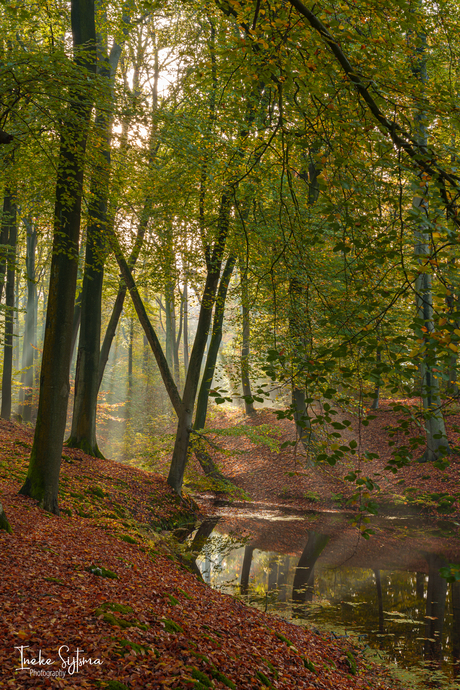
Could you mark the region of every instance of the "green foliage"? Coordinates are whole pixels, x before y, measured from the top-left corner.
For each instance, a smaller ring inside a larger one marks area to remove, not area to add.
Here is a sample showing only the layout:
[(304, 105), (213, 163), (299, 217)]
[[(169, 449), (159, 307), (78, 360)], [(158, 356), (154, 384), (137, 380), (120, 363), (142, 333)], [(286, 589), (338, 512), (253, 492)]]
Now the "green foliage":
[(440, 568), (440, 573), (442, 577), (446, 579), (448, 583), (454, 583), (460, 581), (460, 565), (456, 564), (448, 564), (450, 565)]

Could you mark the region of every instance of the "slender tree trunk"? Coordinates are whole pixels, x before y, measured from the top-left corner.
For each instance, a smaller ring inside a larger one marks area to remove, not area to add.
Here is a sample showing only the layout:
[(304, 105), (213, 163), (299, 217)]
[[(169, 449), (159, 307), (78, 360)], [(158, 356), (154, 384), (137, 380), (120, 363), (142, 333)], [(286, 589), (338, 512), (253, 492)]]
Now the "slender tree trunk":
[(208, 272), (201, 305), (197, 328), (184, 389), (181, 414), (179, 416), (176, 440), (167, 482), (180, 495), (186, 466), (188, 458), (189, 443), (193, 413), (199, 380), (202, 362), (212, 317), (212, 313), (219, 281), (222, 262), (229, 229), (230, 215), (230, 197), (228, 192), (224, 192), (221, 199), (218, 223), (218, 235), (212, 255), (208, 260)]
[[(226, 299), (229, 283), (236, 259), (235, 255), (229, 255), (220, 282), (216, 303), (211, 340), (209, 346), (203, 375), (197, 400), (194, 429), (198, 431), (205, 428), (209, 395), (215, 370), (219, 350), (222, 338), (222, 330)], [(227, 483), (213, 459), (207, 451), (204, 441), (199, 438), (194, 438), (192, 445), (194, 453), (206, 476), (219, 481)]]
[(234, 255), (230, 255), (227, 261), (220, 281), (215, 310), (212, 333), (207, 355), (206, 362), (198, 396), (195, 416), (194, 429), (199, 430), (204, 429), (206, 422), (207, 410), (210, 391), (215, 371), (220, 346), (222, 339), (222, 331), (228, 287), (235, 263), (236, 258)]
[[(372, 410), (377, 410), (379, 407), (380, 385), (378, 384), (380, 383), (376, 383), (373, 396), (371, 407)], [(381, 360), (381, 348), (377, 346), (377, 351), (376, 355), (377, 363), (380, 364)]]
[(12, 382), (13, 360), (13, 339), (14, 317), (15, 289), (15, 271), (16, 255), (17, 233), (17, 211), (14, 191), (7, 190), (4, 203), (4, 215), (6, 210), (6, 217), (4, 222), (8, 222), (8, 235), (6, 255), (6, 268), (7, 272), (6, 287), (4, 351), (2, 383), (2, 392), (1, 417), (8, 420), (10, 419), (12, 406)]
[(166, 353), (166, 358), (174, 378), (176, 386), (180, 387), (178, 371), (179, 367), (178, 358), (176, 354), (176, 312), (175, 307), (174, 284), (170, 282), (168, 282), (165, 289), (165, 315), (166, 337), (166, 345), (165, 349)]
[[(67, 446), (80, 448), (92, 456), (103, 457), (98, 447), (96, 437), (97, 397), (99, 386), (99, 368), (103, 278), (105, 261), (108, 249), (105, 239), (108, 224), (113, 222), (113, 218), (109, 218), (108, 209), (111, 163), (111, 148), (113, 117), (110, 108), (113, 102), (114, 82), (122, 47), (115, 41), (108, 56), (107, 41), (98, 34), (99, 77), (104, 86), (107, 106), (98, 110), (95, 123), (95, 133), (98, 138), (97, 148), (100, 153), (91, 182), (90, 204), (89, 204), (84, 276), (81, 297), (81, 322), (75, 386), (75, 395), (71, 433)], [(129, 17), (123, 16), (124, 34), (126, 36)]]
[[(133, 355), (134, 333), (134, 320), (132, 316), (129, 320), (129, 333), (128, 356), (127, 386), (127, 409), (131, 406), (133, 395)], [(131, 414), (128, 410), (126, 417), (130, 418)]]
[(75, 394), (70, 438), (66, 441), (68, 446), (78, 448), (95, 457), (103, 457), (98, 447), (96, 437), (96, 420), (98, 385), (103, 273), (106, 250), (104, 235), (108, 220), (107, 213), (107, 204), (109, 187), (111, 122), (105, 113), (98, 113), (96, 120), (96, 128), (99, 132), (102, 152), (102, 159), (97, 166), (92, 180), (91, 199), (89, 206), (85, 260), (85, 266), (81, 299), (81, 319), (75, 383)]
[[(71, 352), (72, 326), (77, 273), (81, 207), (86, 141), (92, 105), (92, 94), (74, 91), (67, 115), (62, 127), (56, 190), (54, 235), (45, 334), (40, 383), (40, 398), (33, 445), (26, 481), (20, 492), (38, 500), (41, 507), (53, 513), (59, 513), (58, 502), (58, 493), (60, 466), (69, 392), (69, 371)], [(76, 65), (90, 72), (95, 72), (95, 28), (93, 0), (71, 0), (71, 21)]]
[(23, 391), (21, 411), (22, 418), (26, 423), (31, 421), (34, 379), (34, 355), (36, 344), (36, 331), (37, 291), (35, 281), (35, 255), (37, 243), (37, 232), (33, 222), (29, 219), (24, 219), (27, 235), (26, 267), (27, 275), (27, 301), (23, 347), (22, 366), (23, 372), (22, 381)]
[[(435, 330), (433, 314), (432, 275), (427, 270), (426, 262), (430, 255), (430, 239), (429, 230), (426, 226), (429, 212), (428, 201), (422, 196), (414, 198), (413, 205), (420, 213), (420, 220), (415, 235), (415, 244), (414, 253), (419, 259), (421, 270), (418, 274), (415, 282), (417, 319), (419, 323), (419, 336), (423, 341), (423, 359), (421, 363), (422, 385), (422, 396), (425, 413), (425, 422), (427, 446), (425, 452), (419, 460), (422, 462), (433, 461), (450, 452), (442, 410), (440, 391), (440, 381), (436, 373), (436, 351), (435, 342), (432, 336)], [(417, 35), (418, 46), (415, 50), (413, 73), (423, 85), (427, 80), (426, 36), (422, 35)], [(415, 117), (417, 132), (417, 143), (422, 150), (427, 150), (426, 114), (418, 110)]]
[(247, 273), (246, 266), (241, 271), (242, 307), (242, 339), (241, 362), (241, 376), (246, 415), (251, 416), (255, 415), (254, 405), (252, 399), (251, 385), (249, 375), (250, 332), (250, 320), (249, 295)]
[(183, 341), (183, 349), (184, 371), (184, 375), (186, 378), (187, 374), (189, 365), (189, 335), (188, 328), (189, 330), (188, 321), (188, 291), (187, 276), (185, 280), (183, 296), (184, 304), (184, 310)]
[(6, 248), (8, 245), (12, 215), (14, 206), (11, 191), (7, 186), (4, 193), (1, 225), (0, 240), (0, 301), (2, 298), (6, 278), (7, 268), (7, 260), (8, 252)]

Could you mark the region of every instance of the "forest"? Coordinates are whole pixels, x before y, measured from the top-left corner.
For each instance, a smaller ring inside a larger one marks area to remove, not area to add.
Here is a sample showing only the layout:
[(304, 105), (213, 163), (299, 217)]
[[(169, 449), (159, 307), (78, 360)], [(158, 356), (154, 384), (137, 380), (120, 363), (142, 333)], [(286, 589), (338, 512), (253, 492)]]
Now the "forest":
[[(51, 515), (61, 515), (65, 458), (92, 456), (96, 473), (109, 458), (120, 464), (155, 471), (158, 457), (170, 494), (186, 504), (191, 462), (200, 475), (199, 486), (240, 499), (250, 484), (241, 485), (226, 456), (251, 442), (294, 457), (293, 483), (299, 467), (315, 478), (332, 469), (347, 488), (340, 490), (355, 513), (354, 524), (363, 538), (373, 537), (368, 517), (377, 513), (382, 472), (395, 485), (417, 471), (428, 483), (424, 495), (444, 513), (453, 512), (459, 497), (456, 475), (459, 398), (460, 296), (459, 259), (460, 201), (459, 140), (460, 7), (452, 0), (326, 0), (322, 4), (290, 0), (51, 0), (0, 0), (0, 149), (1, 191), (0, 251), (1, 419), (32, 435), (18, 492)], [(460, 568), (439, 560), (451, 582), (460, 581)], [(321, 500), (321, 485), (316, 483), (302, 498)], [(0, 522), (8, 532), (11, 514), (0, 505)], [(276, 464), (266, 475), (267, 488), (277, 475)]]

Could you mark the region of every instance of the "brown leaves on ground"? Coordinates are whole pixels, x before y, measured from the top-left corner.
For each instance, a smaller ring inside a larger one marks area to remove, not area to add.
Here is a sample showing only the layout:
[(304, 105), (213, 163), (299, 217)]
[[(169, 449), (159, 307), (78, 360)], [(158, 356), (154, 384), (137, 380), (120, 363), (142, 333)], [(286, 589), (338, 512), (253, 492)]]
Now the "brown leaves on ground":
[[(390, 430), (396, 428), (404, 417), (403, 413), (392, 411), (389, 401), (382, 401), (379, 410), (371, 413), (376, 417), (366, 426), (362, 426), (357, 418), (338, 409), (334, 421), (349, 419), (351, 426), (342, 432), (342, 441), (347, 443), (354, 438), (357, 442), (356, 455), (345, 454), (343, 460), (332, 467), (324, 462), (312, 468), (306, 468), (306, 455), (299, 443), (296, 447), (289, 446), (277, 452), (264, 445), (257, 444), (245, 437), (211, 437), (227, 450), (219, 454), (212, 452), (225, 476), (239, 488), (248, 494), (252, 503), (261, 508), (282, 506), (301, 511), (322, 508), (351, 508), (346, 502), (356, 490), (356, 485), (344, 479), (352, 470), (365, 477), (370, 477), (377, 487), (368, 496), (377, 501), (383, 512), (417, 511), (421, 509), (436, 516), (460, 517), (460, 489), (459, 485), (460, 457), (455, 448), (460, 436), (454, 429), (460, 425), (460, 415), (452, 414), (446, 418), (449, 441), (454, 450), (448, 457), (449, 466), (443, 469), (428, 463), (413, 462), (395, 473), (385, 469), (395, 447), (408, 443), (409, 439), (424, 433), (413, 421), (406, 432), (400, 431), (390, 437)], [(253, 417), (245, 417), (241, 412), (220, 410), (210, 426), (220, 428), (243, 423), (252, 426), (268, 425), (280, 444), (295, 441), (295, 428), (293, 422), (286, 419), (278, 420), (274, 410), (262, 409)], [(367, 460), (364, 455), (365, 451), (380, 454), (378, 459)], [(197, 476), (201, 471), (195, 459), (191, 464)], [(406, 400), (404, 404), (416, 406), (417, 400)], [(396, 446), (388, 446), (389, 441), (394, 441)], [(424, 448), (420, 447), (418, 455), (422, 455)], [(444, 501), (442, 495), (452, 496)]]
[[(31, 433), (16, 425), (0, 422), (1, 439), (0, 452), (1, 499), (14, 533), (0, 532), (0, 546), (3, 566), (0, 581), (2, 615), (0, 621), (0, 688), (109, 688), (113, 690), (151, 688), (237, 688), (241, 690), (268, 687), (324, 690), (396, 688), (381, 667), (369, 665), (347, 640), (335, 640), (260, 613), (214, 591), (174, 561), (153, 529), (185, 520), (191, 506), (179, 505), (162, 478), (108, 461), (95, 460), (79, 452), (66, 451), (63, 465), (62, 518), (38, 510), (34, 501), (17, 495), (24, 477), (31, 440)], [(20, 671), (21, 647), (26, 669)], [(126, 536), (137, 543), (127, 543)], [(35, 658), (35, 665), (25, 663)]]

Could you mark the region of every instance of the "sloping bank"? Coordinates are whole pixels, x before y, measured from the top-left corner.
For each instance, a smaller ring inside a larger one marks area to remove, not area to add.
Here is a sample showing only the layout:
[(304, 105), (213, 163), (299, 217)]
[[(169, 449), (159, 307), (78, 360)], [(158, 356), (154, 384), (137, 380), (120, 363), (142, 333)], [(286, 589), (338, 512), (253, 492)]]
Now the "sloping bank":
[(232, 598), (213, 591), (176, 559), (169, 540), (155, 531), (168, 526), (175, 527), (195, 518), (192, 504), (177, 503), (162, 478), (109, 461), (95, 460), (78, 451), (68, 451), (63, 461), (61, 497), (61, 518), (41, 512), (32, 500), (16, 495), (26, 470), (31, 434), (17, 425), (2, 423), (0, 453), (1, 500), (12, 528), (12, 534), (0, 531), (0, 554), (4, 565), (0, 585), (0, 635), (0, 688), (108, 688), (112, 690), (151, 688), (226, 688), (353, 689), (399, 688), (383, 667), (371, 664), (345, 639), (338, 640), (290, 624), (247, 607)]

